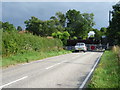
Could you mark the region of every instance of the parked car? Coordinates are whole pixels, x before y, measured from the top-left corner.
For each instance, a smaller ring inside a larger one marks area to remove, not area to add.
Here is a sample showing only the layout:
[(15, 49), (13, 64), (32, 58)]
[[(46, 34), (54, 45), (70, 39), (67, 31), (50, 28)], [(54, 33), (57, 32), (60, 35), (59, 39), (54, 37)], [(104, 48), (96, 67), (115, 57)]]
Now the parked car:
[(85, 43), (77, 43), (75, 46), (75, 51), (82, 51), (86, 52), (87, 51), (87, 47), (86, 47)]

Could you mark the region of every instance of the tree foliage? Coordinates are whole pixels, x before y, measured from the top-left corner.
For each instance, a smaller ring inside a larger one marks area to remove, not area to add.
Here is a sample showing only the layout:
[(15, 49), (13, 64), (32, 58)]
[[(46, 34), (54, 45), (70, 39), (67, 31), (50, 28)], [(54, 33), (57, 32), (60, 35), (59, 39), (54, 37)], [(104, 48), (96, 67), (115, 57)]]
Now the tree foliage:
[(65, 27), (66, 17), (62, 12), (56, 12), (56, 15), (58, 19), (61, 26)]
[(0, 20), (0, 29), (2, 29), (2, 22)]
[(106, 33), (107, 29), (108, 28), (102, 27), (100, 30), (101, 32)]
[(18, 26), (17, 29), (18, 31), (22, 31), (22, 27), (20, 26)]
[(93, 30), (95, 33), (94, 37), (96, 40), (100, 40), (102, 36), (102, 32), (101, 31), (97, 29), (93, 29)]
[(67, 41), (66, 43), (67, 39), (69, 39), (70, 34), (66, 31), (62, 32), (56, 32), (52, 33), (52, 36), (55, 38), (61, 39), (62, 40), (64, 45), (66, 45)]
[(35, 51), (40, 52), (53, 51), (57, 50), (56, 51), (61, 49), (62, 45), (63, 45), (61, 40), (57, 39), (50, 39), (38, 36), (32, 35), (28, 33), (26, 34), (27, 33), (20, 34), (17, 32), (13, 32), (7, 33), (9, 32), (3, 32), (2, 39), (2, 54), (8, 56), (11, 54), (22, 53), (24, 53), (28, 51), (30, 52)]
[(87, 38), (87, 34), (90, 29), (92, 29), (93, 24), (94, 26), (93, 16), (94, 16), (92, 12), (91, 14), (85, 13), (81, 14), (80, 11), (74, 10), (74, 9), (72, 10), (68, 10), (65, 14), (61, 12), (56, 12), (55, 16), (50, 17), (50, 20), (45, 21), (39, 20), (39, 19), (35, 17), (31, 17), (31, 19), (25, 21), (26, 26), (26, 30), (28, 30), (32, 32), (34, 32), (32, 33), (37, 35), (44, 36), (49, 36), (47, 35), (51, 36), (53, 34), (51, 33), (62, 32), (67, 31), (70, 35), (71, 38), (75, 37), (74, 36), (78, 37)]
[(101, 27), (101, 29), (100, 30), (92, 28), (93, 29), (89, 31), (94, 31), (95, 35), (93, 36), (90, 37), (94, 37), (96, 41), (97, 40), (101, 40), (102, 36), (106, 36), (106, 34), (107, 28), (105, 27)]
[(116, 44), (120, 44), (120, 4), (117, 4), (113, 6), (112, 17), (112, 21), (111, 19), (110, 26), (108, 28), (107, 33), (108, 39), (109, 37), (109, 41), (112, 45)]
[(73, 9), (74, 10), (71, 10), (67, 11), (66, 15), (67, 21), (67, 31), (70, 33), (71, 37), (75, 37), (74, 36), (78, 37), (87, 38), (87, 34), (90, 29), (92, 29), (92, 27), (94, 24), (93, 20), (93, 16), (94, 16), (92, 12), (91, 14), (85, 13), (81, 14), (80, 11), (77, 11)]
[(0, 22), (1, 23), (2, 23), (2, 27), (4, 32), (6, 31), (10, 32), (11, 31), (16, 31), (16, 29), (13, 24), (8, 23), (10, 22)]
[(54, 38), (58, 38), (63, 40), (64, 39), (69, 39), (70, 34), (66, 31), (64, 32), (56, 32), (52, 33), (52, 35)]
[(65, 29), (60, 25), (58, 24), (58, 20), (54, 19), (49, 20), (45, 21), (43, 21), (33, 16), (32, 15), (31, 19), (27, 20), (24, 22), (26, 25), (26, 30), (30, 31), (31, 32), (36, 35), (45, 36), (52, 36), (50, 35), (54, 32), (60, 31), (63, 31)]

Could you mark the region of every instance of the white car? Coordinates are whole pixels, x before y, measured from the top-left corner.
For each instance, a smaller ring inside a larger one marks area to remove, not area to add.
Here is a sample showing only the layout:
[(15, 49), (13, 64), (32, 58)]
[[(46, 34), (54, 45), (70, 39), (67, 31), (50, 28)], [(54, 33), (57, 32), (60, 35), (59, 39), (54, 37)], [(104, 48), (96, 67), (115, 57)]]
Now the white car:
[(87, 51), (87, 47), (86, 47), (85, 43), (77, 43), (75, 46), (75, 51), (82, 51), (86, 52)]

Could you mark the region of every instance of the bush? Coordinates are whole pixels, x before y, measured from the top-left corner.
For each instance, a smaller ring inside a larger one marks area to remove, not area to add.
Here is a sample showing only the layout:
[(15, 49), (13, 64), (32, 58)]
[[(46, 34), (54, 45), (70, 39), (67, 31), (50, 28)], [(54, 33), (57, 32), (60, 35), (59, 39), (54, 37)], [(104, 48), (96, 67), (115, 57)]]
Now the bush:
[(52, 33), (52, 36), (55, 38), (61, 39), (64, 45), (68, 44), (67, 43), (67, 39), (69, 39), (70, 34), (66, 31), (62, 32), (56, 32)]
[(88, 88), (120, 88), (120, 81), (119, 83), (120, 79), (120, 65), (118, 63), (118, 58), (117, 58), (115, 53), (113, 53), (115, 52), (111, 50), (109, 51), (105, 51), (101, 58), (101, 60), (98, 66), (94, 72), (91, 80), (88, 86)]
[(119, 64), (120, 64), (120, 47), (118, 46), (113, 46), (112, 50), (117, 56)]
[(29, 33), (25, 34), (26, 33), (20, 34), (17, 32), (3, 32), (2, 37), (2, 54), (6, 56), (13, 54), (19, 53), (23, 53), (27, 51), (43, 51), (41, 52), (50, 51), (57, 50), (61, 49), (62, 45), (62, 44), (61, 40), (57, 39), (50, 39), (43, 37), (33, 35)]

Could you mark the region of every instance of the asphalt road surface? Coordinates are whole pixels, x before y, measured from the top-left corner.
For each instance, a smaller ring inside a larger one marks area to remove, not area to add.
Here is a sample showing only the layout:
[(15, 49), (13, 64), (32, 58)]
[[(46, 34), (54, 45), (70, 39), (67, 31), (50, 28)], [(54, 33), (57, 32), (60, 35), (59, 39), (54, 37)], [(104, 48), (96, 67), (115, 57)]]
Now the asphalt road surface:
[(73, 53), (57, 56), (48, 58), (41, 60), (36, 61), (29, 63), (24, 64), (11, 67), (2, 70), (2, 85), (0, 85), (0, 88), (76, 88), (80, 87), (85, 78), (91, 70), (96, 61), (102, 54), (102, 52), (87, 52), (85, 53), (82, 52), (78, 53)]

